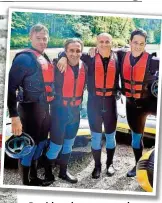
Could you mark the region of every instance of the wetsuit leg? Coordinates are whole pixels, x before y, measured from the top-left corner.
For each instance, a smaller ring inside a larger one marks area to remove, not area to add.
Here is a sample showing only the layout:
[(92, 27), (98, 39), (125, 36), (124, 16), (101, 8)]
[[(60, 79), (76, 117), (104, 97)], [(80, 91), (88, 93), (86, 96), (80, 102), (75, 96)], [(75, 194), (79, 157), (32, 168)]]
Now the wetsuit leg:
[(50, 121), (49, 110), (48, 106), (44, 106), (38, 103), (31, 103), (25, 104), (27, 103), (21, 103), (23, 104), (19, 104), (18, 109), (19, 115), (22, 123), (23, 129), (23, 131), (27, 133), (34, 139), (35, 143), (35, 145), (31, 153), (21, 159), (21, 165), (20, 167), (23, 173), (22, 174), (22, 180), (23, 184), (30, 185), (28, 184), (37, 186), (42, 185), (43, 181), (37, 177), (37, 160), (41, 155), (46, 143), (50, 126)]
[(144, 148), (143, 147), (143, 143), (142, 141), (144, 129), (146, 120), (148, 113), (145, 111), (144, 106), (146, 104), (142, 104), (142, 103), (138, 106), (133, 102), (128, 101), (126, 102), (126, 106), (127, 120), (129, 125), (132, 132), (132, 147), (136, 149)]
[(91, 96), (88, 97), (87, 108), (88, 118), (90, 129), (93, 132), (102, 133), (102, 121), (103, 123), (102, 115), (102, 111), (101, 113), (102, 107), (102, 102), (100, 100), (102, 99), (95, 97), (89, 97)]
[(106, 148), (108, 149), (112, 149), (116, 147), (116, 141), (115, 137), (116, 133), (117, 117), (117, 112), (116, 101), (115, 97), (110, 97), (106, 98), (106, 107), (107, 111), (104, 113), (103, 114), (103, 121), (105, 130), (106, 142)]
[[(38, 103), (32, 103), (28, 104), (22, 103), (24, 104), (19, 104), (18, 109), (19, 115), (22, 123), (23, 129), (23, 131), (27, 133), (34, 139), (35, 143), (35, 150), (39, 151), (39, 154), (41, 154), (45, 145), (46, 139), (47, 139), (50, 126), (50, 121), (49, 110), (46, 106), (46, 108)], [(31, 164), (32, 157), (34, 156), (35, 152), (34, 152), (32, 153), (31, 154), (31, 158), (30, 156), (28, 165), (30, 166)], [(40, 143), (43, 143), (40, 148), (39, 142)], [(24, 157), (25, 160), (28, 157)], [(39, 146), (37, 150), (37, 148), (38, 144)], [(28, 160), (24, 161), (27, 162), (27, 161)]]
[(67, 123), (66, 127), (65, 132), (64, 140), (61, 153), (60, 158), (60, 163), (68, 164), (69, 159), (71, 154), (73, 145), (74, 145), (75, 137), (76, 137), (79, 126), (80, 120), (80, 114), (79, 107), (74, 107), (71, 109), (73, 118), (71, 124), (71, 119), (70, 118), (70, 123)]
[(128, 100), (127, 99), (126, 106), (127, 120), (131, 130), (132, 134), (132, 146), (135, 158), (135, 165), (132, 170), (128, 171), (127, 176), (130, 177), (134, 177), (136, 174), (136, 165), (138, 161), (142, 155), (143, 147), (143, 136), (144, 128), (146, 120), (147, 114), (144, 110), (144, 105), (140, 102), (141, 103), (137, 105), (137, 103), (131, 102)]
[(67, 108), (53, 104), (51, 106), (51, 122), (50, 139), (50, 143), (48, 151), (46, 155), (47, 155), (48, 159), (56, 159), (58, 156), (60, 151), (61, 151), (64, 140), (65, 133), (67, 122), (68, 124), (68, 113)]
[(102, 111), (102, 104), (101, 100), (102, 98), (93, 97), (89, 95), (88, 98), (87, 107), (88, 119), (91, 132), (92, 141), (91, 145), (93, 150), (101, 150), (102, 130), (102, 124), (103, 120), (102, 115), (101, 109)]
[(147, 115), (147, 111), (146, 113), (143, 107), (143, 105), (138, 106), (137, 107), (135, 103), (127, 101), (126, 104), (126, 108), (127, 120), (130, 127), (132, 131), (138, 133), (143, 134), (145, 124)]
[(102, 112), (103, 104), (102, 97), (100, 97), (88, 95), (87, 109), (89, 125), (91, 130), (91, 145), (92, 153), (95, 163), (95, 165), (94, 169), (92, 173), (92, 178), (97, 179), (100, 177), (101, 169), (101, 150), (102, 132), (102, 125), (103, 121)]
[(106, 143), (107, 158), (106, 165), (107, 170), (106, 171), (107, 175), (110, 176), (114, 175), (115, 171), (113, 165), (113, 159), (115, 151), (116, 145), (116, 133), (117, 117), (117, 113), (116, 100), (114, 96), (110, 97), (107, 97), (106, 100), (105, 105), (107, 110), (104, 114), (103, 112), (103, 119), (105, 131)]
[(69, 123), (66, 126), (64, 140), (59, 162), (60, 166), (59, 178), (60, 178), (67, 181), (71, 183), (75, 183), (79, 180), (77, 178), (69, 173), (67, 169), (68, 165), (68, 164), (72, 150), (72, 149), (75, 139), (79, 127), (80, 119), (80, 114), (79, 107), (74, 107), (70, 109), (71, 113), (70, 111)]

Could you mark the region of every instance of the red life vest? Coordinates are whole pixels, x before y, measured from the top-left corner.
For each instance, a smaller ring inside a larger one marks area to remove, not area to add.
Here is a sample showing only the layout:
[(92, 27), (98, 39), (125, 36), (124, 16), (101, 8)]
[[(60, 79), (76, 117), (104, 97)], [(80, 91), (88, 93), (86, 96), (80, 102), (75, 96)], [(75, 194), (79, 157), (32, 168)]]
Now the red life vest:
[(99, 54), (96, 54), (95, 59), (95, 83), (96, 95), (101, 96), (111, 96), (113, 94), (115, 82), (116, 68), (116, 62), (114, 58), (113, 53), (111, 56), (108, 64), (107, 71), (106, 73), (105, 73), (101, 57)]
[(131, 97), (136, 98), (136, 99), (141, 97), (142, 90), (143, 88), (144, 80), (147, 64), (148, 59), (149, 55), (149, 53), (145, 52), (143, 54), (137, 63), (132, 67), (130, 63), (130, 56), (131, 52), (127, 52), (125, 56), (123, 64), (123, 68), (122, 72), (124, 84), (125, 96), (127, 97)]
[(47, 102), (51, 102), (54, 98), (54, 92), (53, 88), (54, 80), (54, 68), (53, 64), (48, 61), (45, 57), (38, 52), (34, 50), (30, 49), (24, 51), (26, 52), (30, 52), (34, 54), (37, 58), (37, 60), (41, 67), (42, 71), (43, 79), (45, 87), (46, 95)]
[(67, 70), (68, 71), (64, 72), (64, 78), (62, 92), (63, 105), (68, 106), (66, 105), (75, 106), (79, 106), (81, 104), (83, 95), (84, 88), (85, 84), (86, 76), (85, 68), (82, 62), (79, 63), (79, 69), (78, 76), (79, 77), (75, 78), (74, 73), (70, 65), (68, 65)]

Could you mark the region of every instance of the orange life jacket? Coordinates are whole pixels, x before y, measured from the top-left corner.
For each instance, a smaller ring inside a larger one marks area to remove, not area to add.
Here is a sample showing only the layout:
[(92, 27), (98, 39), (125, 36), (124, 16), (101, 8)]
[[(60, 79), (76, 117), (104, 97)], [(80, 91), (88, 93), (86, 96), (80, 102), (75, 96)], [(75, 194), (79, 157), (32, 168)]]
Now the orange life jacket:
[(45, 57), (38, 52), (34, 50), (30, 49), (26, 49), (28, 50), (25, 50), (25, 52), (30, 52), (34, 54), (37, 58), (37, 60), (41, 67), (43, 77), (44, 87), (45, 85), (46, 98), (47, 102), (51, 102), (54, 98), (54, 68), (53, 64), (48, 61)]
[(127, 52), (125, 56), (123, 64), (122, 71), (124, 86), (125, 95), (126, 97), (141, 98), (142, 88), (143, 90), (144, 79), (146, 71), (148, 58), (149, 57), (149, 53), (145, 52), (143, 54), (137, 63), (132, 67), (130, 63), (130, 56), (131, 52)]
[(108, 64), (107, 71), (106, 73), (105, 73), (101, 57), (99, 54), (96, 54), (95, 59), (95, 85), (96, 95), (101, 96), (111, 96), (113, 93), (115, 89), (114, 88), (115, 83), (116, 69), (116, 63), (113, 53), (111, 56)]
[(75, 78), (74, 73), (70, 65), (68, 65), (67, 70), (68, 71), (64, 72), (64, 79), (63, 83), (62, 92), (63, 105), (68, 106), (66, 105), (75, 106), (79, 106), (81, 104), (83, 95), (84, 88), (85, 84), (86, 76), (85, 68), (82, 62), (79, 63), (79, 69), (78, 76), (79, 77)]

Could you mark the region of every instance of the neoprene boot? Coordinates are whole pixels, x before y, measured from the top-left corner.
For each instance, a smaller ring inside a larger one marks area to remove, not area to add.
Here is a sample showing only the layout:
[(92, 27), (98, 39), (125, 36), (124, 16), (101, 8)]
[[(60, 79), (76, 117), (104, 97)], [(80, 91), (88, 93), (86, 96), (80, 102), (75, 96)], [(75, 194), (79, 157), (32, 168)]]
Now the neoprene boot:
[(113, 176), (115, 172), (115, 170), (113, 166), (113, 159), (115, 151), (115, 148), (111, 149), (106, 149), (107, 153), (107, 157), (106, 168), (106, 174), (109, 176)]
[(19, 169), (22, 181), (23, 186), (24, 185), (28, 185), (29, 187), (30, 183), (29, 178), (30, 167), (28, 166), (24, 166), (20, 164), (19, 165)]
[(77, 183), (78, 181), (78, 179), (74, 176), (69, 173), (67, 169), (67, 164), (65, 164), (61, 163), (60, 166), (59, 178), (62, 178), (60, 179), (65, 180), (70, 183)]
[(42, 184), (43, 180), (37, 177), (37, 165), (38, 161), (36, 160), (32, 160), (31, 166), (30, 169), (30, 185), (37, 186), (42, 186)]
[(92, 152), (95, 163), (95, 165), (94, 169), (92, 173), (92, 178), (97, 179), (100, 177), (101, 169), (101, 150), (96, 150), (92, 149)]
[(52, 169), (55, 164), (55, 160), (51, 160), (46, 157), (45, 158), (44, 163), (45, 175), (45, 179), (43, 181), (42, 186), (48, 186), (52, 184), (55, 180), (55, 178), (52, 172)]
[[(133, 148), (134, 156), (135, 156), (135, 160), (136, 164), (137, 164), (137, 163), (141, 157), (142, 155), (143, 148), (137, 149)], [(135, 177), (136, 175), (136, 166), (137, 165), (135, 165), (132, 170), (128, 171), (127, 176), (128, 177)]]

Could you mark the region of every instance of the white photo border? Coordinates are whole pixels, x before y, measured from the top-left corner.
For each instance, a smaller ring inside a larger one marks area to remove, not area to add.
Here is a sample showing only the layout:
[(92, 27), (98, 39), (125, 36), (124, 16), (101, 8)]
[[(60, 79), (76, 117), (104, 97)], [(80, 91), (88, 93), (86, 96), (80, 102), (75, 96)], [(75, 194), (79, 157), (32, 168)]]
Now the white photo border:
[[(80, 192), (93, 193), (97, 193), (118, 194), (132, 195), (151, 196), (156, 196), (157, 179), (158, 157), (159, 139), (160, 131), (159, 133), (160, 127), (160, 110), (161, 102), (162, 68), (162, 63), (160, 63), (159, 70), (158, 94), (157, 109), (156, 137), (155, 148), (155, 154), (154, 175), (153, 188), (153, 192), (144, 192), (124, 191), (110, 190), (112, 191), (107, 190), (89, 189), (64, 188), (56, 187), (43, 187), (19, 185), (6, 185), (3, 183), (4, 167), (5, 142), (5, 136), (3, 136), (2, 141), (1, 165), (1, 175), (0, 186), (4, 188), (12, 188), (32, 190), (58, 191)], [(6, 129), (6, 116), (7, 106), (8, 84), (8, 77), (10, 66), (10, 49), (11, 29), (12, 13), (15, 12), (19, 12), (40, 13), (63, 14), (68, 15), (68, 14), (73, 15), (87, 15), (92, 16), (90, 15), (101, 16), (106, 16), (123, 17), (153, 19), (157, 19), (161, 20), (161, 33), (160, 54), (160, 58), (162, 58), (162, 16), (151, 15), (143, 14), (122, 14), (99, 12), (85, 12), (71, 11), (49, 10), (35, 9), (9, 8), (8, 27), (7, 48), (6, 62), (5, 81), (4, 107), (3, 118), (3, 128), (2, 135), (5, 135)]]

